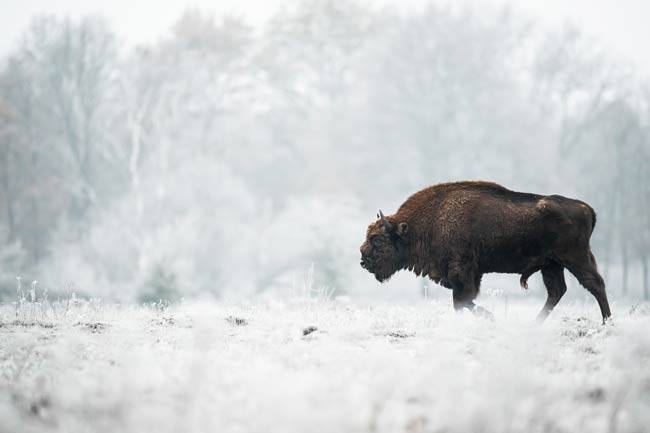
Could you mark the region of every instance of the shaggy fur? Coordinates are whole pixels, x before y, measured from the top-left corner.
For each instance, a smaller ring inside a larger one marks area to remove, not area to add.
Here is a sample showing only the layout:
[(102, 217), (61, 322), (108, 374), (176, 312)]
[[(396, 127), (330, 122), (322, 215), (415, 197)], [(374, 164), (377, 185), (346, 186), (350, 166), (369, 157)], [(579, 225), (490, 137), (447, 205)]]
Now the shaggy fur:
[(565, 293), (564, 268), (568, 269), (597, 300), (604, 320), (611, 315), (603, 282), (588, 244), (596, 222), (595, 211), (584, 202), (556, 195), (546, 196), (511, 191), (495, 183), (476, 181), (464, 181), (433, 185), (410, 196), (394, 215), (381, 216), (368, 227), (366, 239), (361, 247), (362, 265), (382, 283), (400, 269), (408, 269), (453, 290), (454, 308), (479, 311), (473, 301), (478, 294), (482, 275), (493, 272), (521, 274), (520, 284), (527, 289), (527, 279), (537, 271), (541, 271), (548, 291), (548, 299), (538, 318), (544, 320)]

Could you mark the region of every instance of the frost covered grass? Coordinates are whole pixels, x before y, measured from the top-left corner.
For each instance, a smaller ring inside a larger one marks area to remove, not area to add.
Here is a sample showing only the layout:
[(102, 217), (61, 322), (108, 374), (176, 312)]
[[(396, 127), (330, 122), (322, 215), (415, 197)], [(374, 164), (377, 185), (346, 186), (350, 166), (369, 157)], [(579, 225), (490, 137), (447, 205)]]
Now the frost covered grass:
[(464, 314), (455, 314), (447, 302), (426, 302), (404, 305), (372, 304), (321, 300), (243, 304), (212, 303), (150, 306), (112, 305), (74, 299), (62, 302), (7, 304), (0, 311), (0, 431), (40, 432), (180, 432), (645, 432), (650, 424), (650, 309), (648, 305), (633, 307), (614, 304), (614, 320), (602, 327), (595, 302), (561, 304), (542, 327), (531, 323), (541, 303), (502, 305), (493, 300), (494, 322)]

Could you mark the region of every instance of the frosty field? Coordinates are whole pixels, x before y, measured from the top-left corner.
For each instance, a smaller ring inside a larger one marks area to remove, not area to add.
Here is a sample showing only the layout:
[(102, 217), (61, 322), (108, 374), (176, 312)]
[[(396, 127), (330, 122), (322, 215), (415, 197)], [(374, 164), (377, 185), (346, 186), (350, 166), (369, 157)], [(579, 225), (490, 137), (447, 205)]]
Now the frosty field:
[(507, 305), (497, 302), (483, 303), (496, 314), (493, 322), (466, 314), (455, 314), (447, 302), (426, 302), (398, 305), (309, 300), (252, 304), (185, 304), (161, 308), (74, 301), (57, 304), (3, 305), (0, 330), (0, 432), (500, 432), (646, 432), (650, 425), (650, 309), (646, 306), (613, 305), (614, 320), (602, 327), (595, 302), (561, 304), (542, 327), (531, 322), (541, 303)]

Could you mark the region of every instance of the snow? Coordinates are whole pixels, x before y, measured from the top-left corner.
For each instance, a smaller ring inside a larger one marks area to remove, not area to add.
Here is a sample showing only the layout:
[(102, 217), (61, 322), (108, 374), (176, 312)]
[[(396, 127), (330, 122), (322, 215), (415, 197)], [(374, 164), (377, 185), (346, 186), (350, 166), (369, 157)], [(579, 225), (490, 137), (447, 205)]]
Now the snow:
[(407, 304), (358, 303), (353, 300), (298, 300), (251, 303), (199, 303), (151, 306), (105, 305), (98, 301), (73, 300), (60, 303), (5, 304), (0, 308), (0, 431), (5, 432), (370, 432), (643, 432), (650, 426), (650, 306), (613, 305), (614, 319), (603, 327), (595, 302), (563, 302), (543, 325), (536, 325), (532, 320), (541, 305), (488, 300), (497, 320), (491, 321), (467, 313), (455, 314), (448, 302), (424, 301)]

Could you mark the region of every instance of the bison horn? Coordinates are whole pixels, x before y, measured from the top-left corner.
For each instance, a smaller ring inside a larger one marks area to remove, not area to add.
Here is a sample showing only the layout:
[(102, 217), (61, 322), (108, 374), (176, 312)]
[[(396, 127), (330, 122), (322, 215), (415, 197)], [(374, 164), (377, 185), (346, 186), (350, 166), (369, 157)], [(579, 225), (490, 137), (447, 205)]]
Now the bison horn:
[(385, 217), (381, 210), (379, 210), (379, 215), (381, 219), (382, 224), (389, 232), (392, 228), (392, 225)]

